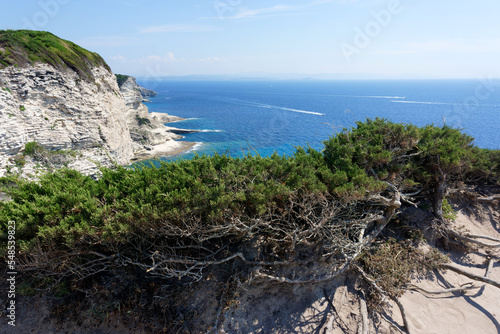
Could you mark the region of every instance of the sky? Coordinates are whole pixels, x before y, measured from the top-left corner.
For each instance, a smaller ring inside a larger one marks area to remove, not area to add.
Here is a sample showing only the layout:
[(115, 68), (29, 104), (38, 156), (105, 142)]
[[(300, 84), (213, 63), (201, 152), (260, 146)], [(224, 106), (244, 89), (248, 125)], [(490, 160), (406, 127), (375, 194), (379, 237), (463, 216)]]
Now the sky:
[(115, 72), (143, 78), (194, 75), (214, 75), (260, 77), (272, 76), (347, 79), (419, 79), (500, 77), (500, 24), (498, 20), (500, 0), (281, 0), (28, 0), (3, 2), (0, 14), (0, 29), (28, 29), (49, 31), (64, 39), (70, 40), (91, 51), (99, 53)]

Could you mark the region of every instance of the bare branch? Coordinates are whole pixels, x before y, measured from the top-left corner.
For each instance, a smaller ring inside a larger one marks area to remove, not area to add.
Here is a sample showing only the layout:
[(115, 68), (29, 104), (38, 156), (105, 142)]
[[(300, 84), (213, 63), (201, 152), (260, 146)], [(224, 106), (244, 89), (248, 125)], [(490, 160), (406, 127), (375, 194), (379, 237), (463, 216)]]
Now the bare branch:
[[(177, 258), (167, 259), (163, 260), (155, 265), (147, 269), (146, 272), (150, 272), (156, 270), (160, 266), (164, 264), (172, 263), (181, 264), (188, 264), (194, 267), (204, 267), (212, 265), (219, 265), (237, 258), (248, 264), (263, 266), (275, 266), (279, 265), (290, 264), (290, 261), (253, 261), (247, 260), (245, 256), (240, 252), (239, 252), (221, 260), (211, 261), (198, 261), (194, 260)], [(138, 264), (134, 263), (130, 262), (132, 264)]]
[[(464, 294), (465, 294), (467, 290), (473, 290), (478, 289), (484, 287), (484, 284), (480, 286), (476, 286), (471, 282), (464, 284), (457, 288), (453, 288), (441, 290), (427, 290), (425, 289), (412, 284), (408, 285), (408, 290), (419, 291), (432, 295), (447, 294), (456, 292), (460, 292)], [(464, 286), (466, 285), (471, 285), (469, 286)]]
[[(474, 235), (463, 235), (452, 230), (449, 230), (448, 233), (452, 236), (458, 239), (459, 239), (472, 243), (487, 247), (498, 248), (500, 247), (500, 242), (500, 240), (490, 237), (486, 236)], [(474, 240), (478, 238), (482, 238), (485, 239), (499, 242), (499, 243), (495, 244), (490, 244), (486, 243), (476, 240)]]
[(475, 280), (479, 281), (495, 286), (495, 287), (500, 288), (500, 282), (498, 281), (493, 280), (487, 277), (484, 277), (467, 272), (462, 269), (451, 264), (444, 264), (441, 266), (445, 269), (448, 269)]
[[(351, 265), (358, 271), (365, 280), (367, 282), (377, 291), (381, 297), (383, 302), (385, 303), (387, 299), (386, 294), (376, 283), (376, 282), (363, 271), (362, 268), (355, 264)], [(400, 310), (403, 319), (404, 325), (408, 334), (411, 334), (410, 325), (406, 315), (406, 313), (403, 306), (397, 298), (391, 298), (397, 305)]]
[(369, 324), (367, 307), (366, 302), (363, 291), (359, 291), (360, 315), (361, 313), (362, 321), (362, 330), (357, 332), (363, 334), (368, 334), (369, 332)]
[(332, 280), (342, 275), (349, 269), (349, 265), (350, 261), (348, 260), (335, 272), (333, 274), (322, 277), (299, 280), (290, 279), (288, 278), (275, 276), (260, 272), (261, 271), (257, 270), (254, 277), (257, 278), (259, 277), (278, 282), (282, 283), (295, 284), (304, 284), (319, 283)]
[(397, 305), (400, 310), (400, 312), (402, 316), (404, 325), (408, 334), (411, 334), (412, 331), (410, 329), (410, 324), (407, 317), (406, 312), (403, 305), (402, 304), (397, 298), (393, 298), (393, 300)]
[(473, 199), (478, 202), (490, 203), (491, 202), (500, 200), (500, 195), (494, 195), (496, 196), (482, 197)]
[(490, 236), (482, 235), (478, 235), (468, 234), (468, 233), (464, 235), (465, 237), (472, 238), (484, 239), (492, 241), (499, 242), (500, 244), (500, 239), (491, 237)]

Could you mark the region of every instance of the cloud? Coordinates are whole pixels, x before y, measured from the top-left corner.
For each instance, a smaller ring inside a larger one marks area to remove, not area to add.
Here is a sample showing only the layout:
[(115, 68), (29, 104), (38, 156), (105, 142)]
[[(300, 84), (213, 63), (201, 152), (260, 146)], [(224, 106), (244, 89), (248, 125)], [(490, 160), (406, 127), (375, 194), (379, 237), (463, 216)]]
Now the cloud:
[(215, 57), (208, 57), (195, 59), (177, 58), (173, 52), (169, 52), (162, 56), (156, 55), (152, 55), (145, 57), (139, 59), (138, 62), (142, 64), (146, 64), (152, 65), (159, 64), (182, 63), (218, 63), (227, 61), (227, 59), (214, 56)]
[(373, 53), (385, 55), (400, 55), (417, 54), (443, 52), (458, 52), (465, 53), (463, 52), (473, 53), (496, 52), (500, 52), (500, 39), (478, 40), (448, 39), (450, 40), (432, 40), (420, 42), (406, 43), (401, 44), (398, 49), (388, 50), (379, 50)]
[(117, 55), (117, 56), (110, 57), (110, 59), (115, 61), (126, 62), (127, 60), (127, 58), (121, 55)]
[(196, 60), (197, 62), (206, 63), (217, 63), (222, 62), (228, 60), (224, 58), (214, 57), (208, 57), (206, 58), (201, 58)]
[(257, 9), (249, 10), (251, 9), (242, 8), (238, 13), (231, 17), (229, 18), (236, 19), (246, 19), (258, 17), (263, 16), (268, 16), (269, 14), (273, 14), (280, 13), (293, 10), (294, 8), (295, 7), (284, 5), (276, 5), (274, 6), (265, 8)]
[(219, 30), (216, 27), (208, 25), (197, 25), (175, 24), (169, 24), (167, 25), (156, 26), (144, 27), (139, 29), (139, 33), (143, 34), (154, 33), (161, 33), (168, 32), (172, 33), (179, 32), (209, 32)]
[(184, 62), (187, 60), (183, 58), (180, 59), (176, 58), (173, 52), (169, 52), (162, 56), (156, 55), (152, 55), (138, 59), (141, 64), (162, 63), (175, 63)]
[[(290, 14), (303, 9), (324, 4), (332, 3), (354, 2), (358, 0), (315, 0), (303, 5), (297, 5), (293, 6), (289, 5), (279, 4), (269, 7), (253, 9), (250, 9), (243, 6), (232, 6), (224, 4), (221, 8), (217, 8), (220, 12), (218, 17), (203, 18), (206, 19), (234, 19), (232, 20), (250, 19), (280, 15)], [(227, 13), (233, 15), (224, 15)]]

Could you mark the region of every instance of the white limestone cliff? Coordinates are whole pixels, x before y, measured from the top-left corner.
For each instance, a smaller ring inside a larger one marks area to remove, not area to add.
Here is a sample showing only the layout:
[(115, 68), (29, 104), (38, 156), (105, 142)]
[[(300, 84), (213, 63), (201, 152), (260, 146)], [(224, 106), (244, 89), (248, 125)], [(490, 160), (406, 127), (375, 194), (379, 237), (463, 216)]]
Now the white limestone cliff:
[(102, 66), (92, 68), (93, 80), (86, 80), (70, 69), (60, 70), (48, 64), (38, 63), (23, 68), (11, 66), (0, 70), (0, 177), (10, 171), (23, 168), (23, 174), (35, 173), (40, 164), (35, 160), (22, 154), (27, 142), (37, 142), (49, 151), (62, 150), (72, 150), (76, 153), (63, 160), (63, 164), (86, 174), (95, 174), (99, 166), (110, 166), (115, 163), (123, 165), (128, 164), (133, 157), (132, 141), (126, 119), (127, 107), (118, 87), (114, 74)]
[[(171, 131), (170, 127), (164, 125), (168, 123), (182, 120), (182, 118), (164, 113), (150, 112), (143, 102), (145, 97), (142, 92), (146, 91), (147, 97), (157, 95), (153, 91), (145, 89), (139, 86), (134, 77), (128, 77), (120, 87), (121, 93), (127, 106), (127, 122), (133, 141), (133, 149), (136, 160), (143, 159), (152, 158), (163, 155), (176, 153), (188, 149), (194, 145), (194, 143), (175, 141), (184, 137)], [(186, 129), (185, 133), (192, 132)]]

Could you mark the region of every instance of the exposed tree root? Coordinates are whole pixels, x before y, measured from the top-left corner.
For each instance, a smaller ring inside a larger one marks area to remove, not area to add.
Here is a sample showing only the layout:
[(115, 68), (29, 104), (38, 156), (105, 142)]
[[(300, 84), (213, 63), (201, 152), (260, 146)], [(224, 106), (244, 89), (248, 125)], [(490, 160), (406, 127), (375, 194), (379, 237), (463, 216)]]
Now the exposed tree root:
[(462, 269), (454, 265), (450, 264), (444, 264), (443, 263), (442, 268), (451, 270), (455, 272), (465, 276), (469, 278), (489, 284), (494, 286), (498, 288), (500, 288), (500, 282), (498, 281), (493, 280), (487, 277), (488, 275), (485, 276), (485, 277), (473, 274)]
[(340, 268), (332, 274), (322, 277), (301, 280), (301, 279), (296, 280), (283, 277), (276, 276), (260, 272), (258, 268), (254, 274), (254, 278), (264, 278), (269, 280), (278, 282), (282, 283), (295, 284), (304, 284), (319, 283), (332, 280), (346, 273), (349, 269), (349, 265), (350, 261), (346, 261)]
[(387, 317), (388, 316), (383, 313), (380, 313), (380, 316), (389, 323), (392, 327), (393, 328), (399, 332), (399, 333), (406, 334), (403, 330)]
[(492, 203), (492, 202), (500, 200), (500, 195), (495, 195), (493, 196), (485, 197), (481, 197), (475, 198), (473, 199), (477, 202), (488, 203)]
[(358, 334), (368, 334), (369, 332), (369, 320), (368, 315), (367, 306), (365, 298), (363, 291), (359, 291), (360, 315), (361, 313), (362, 322), (360, 327), (358, 330)]
[[(480, 235), (473, 235), (467, 234), (463, 235), (457, 232), (450, 229), (448, 232), (449, 235), (458, 239), (485, 247), (500, 248), (500, 239), (493, 238), (488, 236)], [(484, 239), (499, 242), (496, 244), (491, 244), (480, 241), (474, 239)]]
[[(385, 292), (377, 285), (375, 281), (371, 278), (358, 266), (354, 264), (353, 266), (361, 275), (365, 280), (368, 283), (379, 293), (382, 298), (382, 302), (387, 301), (387, 297)], [(395, 302), (399, 309), (401, 314), (406, 331), (409, 334), (411, 334), (411, 327), (409, 322), (404, 308), (400, 301), (396, 298), (390, 298)]]
[(406, 312), (402, 304), (397, 298), (393, 298), (393, 300), (397, 305), (399, 309), (402, 316), (404, 325), (408, 334), (411, 334), (412, 330), (411, 329), (410, 324), (407, 317)]
[[(467, 290), (472, 290), (479, 289), (485, 286), (487, 284), (476, 285), (472, 282), (462, 284), (459, 288), (452, 288), (441, 290), (429, 290), (425, 289), (413, 284), (408, 285), (408, 290), (419, 291), (427, 294), (434, 295), (446, 294), (450, 293), (459, 292), (465, 294)], [(489, 274), (490, 274), (493, 267), (494, 262), (490, 257), (488, 260), (488, 264), (483, 280), (484, 278), (488, 279)]]
[[(471, 281), (467, 283), (463, 284), (458, 288), (453, 288), (441, 290), (428, 290), (417, 286), (412, 284), (407, 286), (408, 290), (418, 291), (422, 292), (426, 294), (435, 295), (445, 294), (457, 292), (461, 292), (461, 293), (465, 294), (466, 291), (471, 290), (478, 289), (484, 286), (485, 285), (478, 286), (474, 285)], [(468, 286), (465, 285), (470, 285)]]

